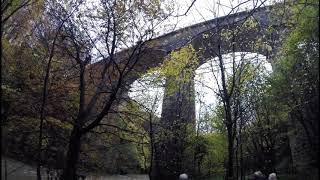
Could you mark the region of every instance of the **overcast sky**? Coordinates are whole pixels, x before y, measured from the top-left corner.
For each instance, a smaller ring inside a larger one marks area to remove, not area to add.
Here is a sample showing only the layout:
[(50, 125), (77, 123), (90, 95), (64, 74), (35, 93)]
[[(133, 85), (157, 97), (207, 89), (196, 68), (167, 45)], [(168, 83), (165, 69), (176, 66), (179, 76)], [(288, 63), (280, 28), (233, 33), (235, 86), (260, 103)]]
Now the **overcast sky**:
[[(186, 15), (177, 17), (175, 18), (173, 17), (167, 22), (171, 24), (176, 24), (175, 29), (177, 29), (199, 23), (205, 21), (213, 19), (217, 17), (223, 16), (246, 10), (252, 9), (254, 7), (269, 5), (273, 0), (196, 0), (191, 7)], [(175, 15), (181, 15), (185, 13), (191, 5), (194, 0), (174, 0), (177, 11)], [(168, 29), (165, 29), (161, 34), (164, 32), (168, 32)]]

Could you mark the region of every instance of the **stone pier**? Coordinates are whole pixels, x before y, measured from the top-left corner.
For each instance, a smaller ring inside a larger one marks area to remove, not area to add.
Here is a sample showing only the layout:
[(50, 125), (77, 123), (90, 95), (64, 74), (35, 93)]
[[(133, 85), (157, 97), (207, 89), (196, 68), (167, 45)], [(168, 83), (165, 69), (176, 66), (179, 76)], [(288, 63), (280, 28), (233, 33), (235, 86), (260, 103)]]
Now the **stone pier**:
[(192, 76), (192, 78), (182, 82), (172, 78), (167, 78), (167, 86), (164, 97), (162, 108), (162, 115), (160, 125), (156, 134), (158, 140), (155, 145), (155, 161), (153, 170), (156, 177), (155, 179), (177, 179), (181, 173), (188, 172), (192, 172), (192, 157), (185, 158), (188, 139), (195, 129), (195, 103), (194, 80)]

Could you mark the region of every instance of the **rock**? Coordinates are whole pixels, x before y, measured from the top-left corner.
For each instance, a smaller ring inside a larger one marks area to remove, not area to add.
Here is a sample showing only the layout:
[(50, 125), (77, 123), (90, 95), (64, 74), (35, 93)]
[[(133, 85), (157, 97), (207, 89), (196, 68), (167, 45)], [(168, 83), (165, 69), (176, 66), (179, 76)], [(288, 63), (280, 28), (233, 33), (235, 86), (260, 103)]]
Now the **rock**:
[(276, 173), (272, 173), (270, 174), (269, 175), (268, 180), (277, 180)]
[(182, 174), (180, 174), (179, 179), (180, 180), (187, 180), (188, 179), (188, 175), (184, 173)]
[(248, 176), (248, 180), (266, 180), (266, 178), (262, 173), (261, 171), (255, 171), (257, 172), (253, 172), (255, 173)]

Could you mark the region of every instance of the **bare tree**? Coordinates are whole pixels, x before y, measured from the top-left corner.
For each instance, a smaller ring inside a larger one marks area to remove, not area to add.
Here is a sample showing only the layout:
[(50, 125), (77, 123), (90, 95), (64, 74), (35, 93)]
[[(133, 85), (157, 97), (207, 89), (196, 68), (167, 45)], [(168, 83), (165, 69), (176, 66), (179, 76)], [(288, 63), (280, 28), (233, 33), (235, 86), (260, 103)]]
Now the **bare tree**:
[[(148, 49), (152, 48), (151, 44), (147, 42), (154, 36), (155, 30), (158, 26), (167, 16), (161, 9), (158, 1), (142, 2), (137, 4), (132, 2), (122, 1), (108, 1), (102, 0), (99, 4), (93, 5), (85, 4), (75, 17), (67, 19), (62, 29), (61, 38), (63, 42), (59, 45), (60, 51), (63, 49), (65, 54), (69, 56), (71, 60), (70, 63), (76, 67), (77, 74), (77, 80), (71, 83), (78, 87), (79, 97), (78, 111), (73, 120), (66, 162), (61, 178), (70, 180), (77, 178), (77, 165), (79, 158), (79, 154), (81, 147), (81, 139), (88, 133), (107, 122), (108, 118), (112, 118), (112, 113), (121, 101), (123, 93), (127, 90), (127, 82), (130, 77), (134, 68), (143, 57)], [(103, 59), (95, 64), (90, 64), (97, 58)], [(66, 11), (60, 5), (58, 10)], [(120, 52), (123, 48), (128, 48), (127, 50)], [(99, 25), (93, 28), (94, 23)], [(94, 14), (95, 8), (98, 14)]]
[[(43, 131), (43, 125), (45, 118), (45, 108), (47, 100), (48, 92), (49, 80), (50, 82), (49, 76), (50, 78), (51, 65), (54, 55), (55, 51), (55, 47), (60, 33), (63, 27), (65, 22), (70, 18), (81, 3), (78, 3), (74, 5), (73, 9), (60, 21), (56, 30), (55, 30), (53, 39), (51, 44), (48, 50), (49, 52), (47, 53), (48, 55), (47, 65), (44, 70), (45, 74), (43, 82), (42, 97), (41, 105), (40, 110), (40, 119), (39, 128), (38, 149), (38, 155), (37, 174), (37, 180), (41, 180), (41, 174), (42, 156), (42, 151)], [(46, 44), (47, 42), (49, 45), (50, 40), (45, 37), (41, 37), (41, 38), (46, 40)], [(50, 4), (46, 5), (50, 7)], [(43, 32), (44, 34), (47, 32)], [(39, 33), (37, 34), (41, 34), (43, 33)]]
[[(248, 32), (252, 28), (259, 32), (259, 28), (257, 24), (253, 27), (246, 26), (246, 23), (252, 21), (252, 15), (255, 10), (263, 5), (265, 1), (256, 1), (251, 10), (249, 11), (248, 16), (239, 21), (234, 19), (228, 26), (221, 25), (218, 18), (216, 23), (215, 32), (207, 37), (208, 41), (205, 42), (213, 45), (208, 47), (208, 48), (212, 58), (216, 57), (214, 65), (212, 67), (212, 73), (217, 84), (218, 89), (216, 93), (223, 104), (224, 110), (224, 122), (227, 130), (228, 146), (228, 158), (225, 179), (234, 179), (235, 172), (234, 171), (235, 153), (236, 147), (235, 141), (239, 126), (240, 115), (243, 110), (239, 108), (243, 101), (240, 99), (241, 91), (239, 91), (243, 85), (244, 81), (241, 79), (246, 68), (249, 64), (241, 59), (238, 63), (236, 59), (236, 55), (237, 50), (242, 49), (243, 43), (249, 43), (240, 41), (239, 38), (244, 32)], [(248, 3), (248, 1), (245, 1), (235, 6), (231, 6), (223, 9), (227, 9), (227, 13), (224, 15), (228, 15), (232, 13), (236, 13), (243, 4)], [(230, 52), (231, 57), (227, 58), (223, 55)], [(218, 9), (225, 5), (222, 4), (218, 4)], [(216, 15), (220, 12), (211, 11)], [(242, 128), (243, 123), (240, 123)], [(217, 39), (213, 36), (219, 37)]]

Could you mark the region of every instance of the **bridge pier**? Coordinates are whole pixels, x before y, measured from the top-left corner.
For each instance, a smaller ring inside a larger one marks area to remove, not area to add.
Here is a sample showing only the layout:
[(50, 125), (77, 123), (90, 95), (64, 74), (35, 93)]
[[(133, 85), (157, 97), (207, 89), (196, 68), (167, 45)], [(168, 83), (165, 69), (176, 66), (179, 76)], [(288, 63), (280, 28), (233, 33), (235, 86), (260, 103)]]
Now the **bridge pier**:
[(155, 144), (155, 160), (153, 169), (154, 179), (166, 179), (170, 180), (179, 178), (179, 174), (187, 172), (189, 175), (193, 170), (192, 156), (186, 158), (186, 150), (190, 135), (195, 131), (195, 103), (194, 80), (194, 76), (187, 80), (177, 80), (176, 77), (170, 77), (166, 79), (166, 89), (164, 95), (160, 125), (156, 133), (156, 136), (158, 140)]

